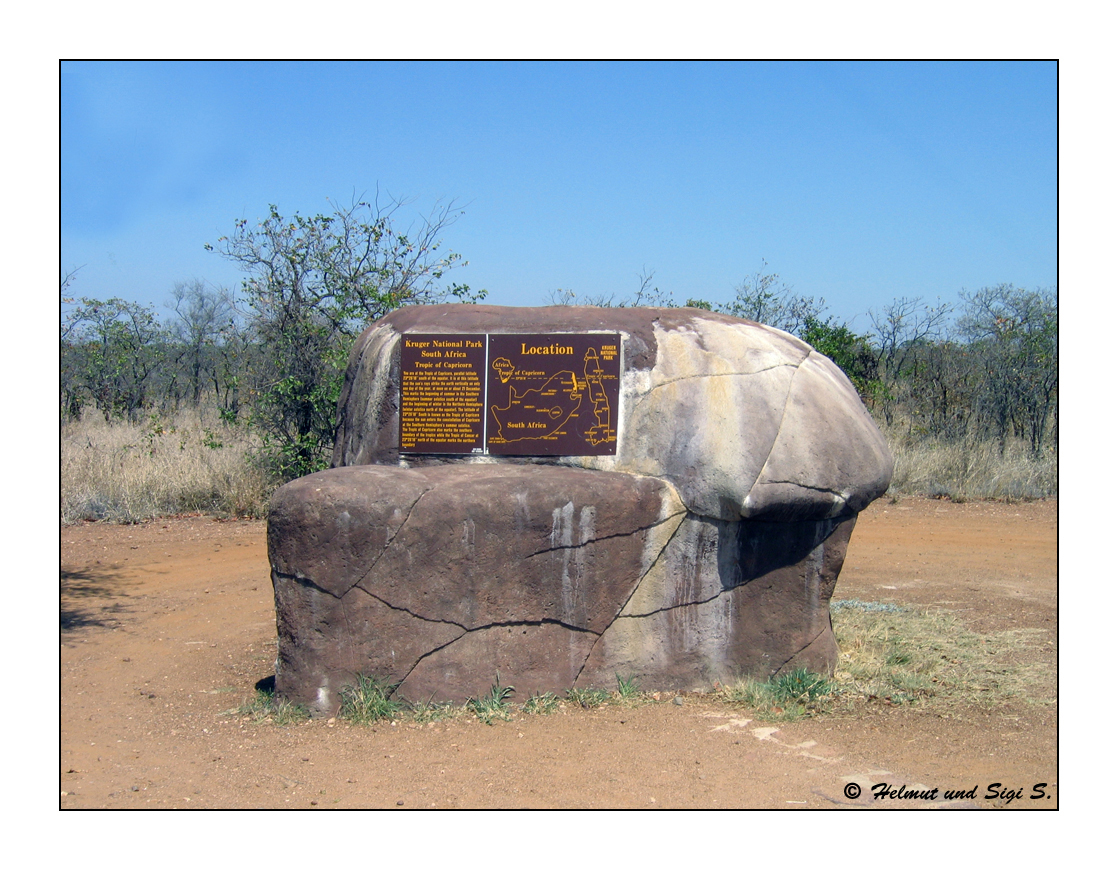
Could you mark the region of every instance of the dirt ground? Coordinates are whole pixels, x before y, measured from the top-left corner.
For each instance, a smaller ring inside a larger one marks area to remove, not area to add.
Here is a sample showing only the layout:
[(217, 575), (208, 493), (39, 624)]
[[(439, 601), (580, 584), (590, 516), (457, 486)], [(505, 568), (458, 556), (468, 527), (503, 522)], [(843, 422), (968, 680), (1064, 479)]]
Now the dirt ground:
[[(486, 725), (467, 715), (445, 722), (364, 727), (321, 719), (283, 728), (232, 714), (274, 670), (275, 626), (263, 523), (192, 517), (128, 526), (93, 524), (61, 527), (60, 804), (61, 808), (629, 808), (1014, 807), (1056, 809), (1058, 799), (1056, 704), (1016, 702), (947, 712), (868, 704), (856, 714), (834, 714), (787, 724), (751, 721), (748, 713), (699, 694), (631, 707), (573, 708)], [(835, 597), (934, 606), (953, 610), (972, 630), (1041, 629), (1048, 635), (1036, 654), (1055, 677), (1057, 644), (1056, 501), (1010, 504), (905, 499), (872, 504), (858, 521)], [(873, 796), (879, 782), (893, 789), (938, 790), (937, 801)], [(973, 793), (945, 802), (946, 789)]]

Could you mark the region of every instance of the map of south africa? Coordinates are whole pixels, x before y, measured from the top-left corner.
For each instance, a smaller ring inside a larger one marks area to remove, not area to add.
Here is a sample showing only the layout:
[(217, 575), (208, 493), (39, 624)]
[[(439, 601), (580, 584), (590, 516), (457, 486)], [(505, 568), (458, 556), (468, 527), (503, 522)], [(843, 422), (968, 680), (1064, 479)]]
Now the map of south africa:
[(581, 377), (574, 370), (564, 370), (552, 373), (537, 373), (541, 382), (536, 381), (523, 370), (518, 370), (508, 358), (500, 357), (491, 364), (502, 384), (509, 385), (506, 405), (491, 404), (490, 410), (498, 431), (492, 434), (506, 443), (530, 440), (553, 440), (562, 435), (577, 437), (594, 446), (616, 441), (616, 431), (611, 424), (613, 411), (603, 381), (606, 375), (596, 348), (590, 347), (585, 352)]
[(528, 456), (596, 456), (617, 454), (622, 352), (620, 333), (514, 333), (479, 334), (405, 333), (400, 340), (400, 451), (409, 454)]

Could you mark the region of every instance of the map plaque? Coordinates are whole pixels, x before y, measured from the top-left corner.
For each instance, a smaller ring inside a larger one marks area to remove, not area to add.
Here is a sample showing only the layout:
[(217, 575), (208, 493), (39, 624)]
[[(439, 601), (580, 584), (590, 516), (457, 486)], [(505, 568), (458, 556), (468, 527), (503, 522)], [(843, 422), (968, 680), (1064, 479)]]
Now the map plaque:
[(488, 394), (487, 402), (488, 452), (495, 455), (615, 455), (617, 446), (616, 423), (620, 381), (620, 342), (618, 334), (494, 334), (489, 336)]
[(533, 456), (615, 455), (617, 450), (617, 413), (620, 390), (621, 350), (620, 334), (576, 333), (461, 335), (406, 333), (401, 340), (400, 450), (404, 453), (479, 454)]

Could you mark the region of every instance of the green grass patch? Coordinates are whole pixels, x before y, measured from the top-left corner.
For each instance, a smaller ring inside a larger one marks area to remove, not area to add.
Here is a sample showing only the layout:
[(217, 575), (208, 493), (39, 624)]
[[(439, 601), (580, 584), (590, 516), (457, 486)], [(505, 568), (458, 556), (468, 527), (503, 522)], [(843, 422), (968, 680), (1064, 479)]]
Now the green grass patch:
[(268, 723), (280, 726), (284, 726), (301, 723), (309, 719), (310, 715), (306, 708), (282, 698), (277, 698), (272, 691), (258, 689), (250, 700), (239, 707), (226, 712), (248, 718), (255, 723)]
[(508, 720), (509, 716), (509, 706), (506, 699), (515, 692), (515, 688), (510, 686), (501, 686), (498, 672), (495, 683), (487, 694), (477, 698), (471, 698), (466, 702), (465, 707), (476, 715), (478, 719), (486, 724), (491, 724), (496, 719)]
[(404, 702), (392, 697), (397, 686), (386, 680), (373, 676), (358, 674), (354, 683), (344, 686), (341, 691), (341, 705), (338, 717), (360, 724), (371, 724), (382, 720), (394, 718), (408, 707)]
[(610, 699), (610, 693), (602, 689), (592, 688), (571, 688), (566, 694), (566, 699), (571, 702), (585, 709), (592, 709), (606, 704)]
[(534, 694), (523, 704), (521, 709), (528, 715), (545, 715), (553, 713), (559, 709), (560, 701), (558, 697), (553, 693), (549, 692), (545, 692), (541, 694)]
[(641, 694), (636, 679), (631, 676), (627, 678), (623, 678), (619, 673), (616, 676), (618, 686), (617, 693), (621, 700), (628, 701), (635, 700), (639, 698)]
[(832, 679), (802, 669), (782, 674), (767, 681), (743, 680), (722, 688), (718, 694), (728, 703), (747, 706), (762, 720), (789, 721), (822, 714), (855, 711), (860, 705), (877, 702), (897, 706), (933, 706), (946, 712), (965, 706), (991, 706), (1019, 700), (1028, 703), (1055, 703), (1055, 672), (1042, 647), (1048, 633), (1041, 629), (1021, 629), (985, 634), (970, 630), (956, 615), (946, 610), (905, 607), (894, 604), (851, 599), (831, 601), (832, 623), (841, 655)]
[(802, 668), (778, 675), (766, 681), (743, 680), (726, 687), (719, 693), (724, 700), (749, 707), (761, 718), (782, 721), (792, 721), (827, 710), (829, 702), (837, 687), (826, 677)]

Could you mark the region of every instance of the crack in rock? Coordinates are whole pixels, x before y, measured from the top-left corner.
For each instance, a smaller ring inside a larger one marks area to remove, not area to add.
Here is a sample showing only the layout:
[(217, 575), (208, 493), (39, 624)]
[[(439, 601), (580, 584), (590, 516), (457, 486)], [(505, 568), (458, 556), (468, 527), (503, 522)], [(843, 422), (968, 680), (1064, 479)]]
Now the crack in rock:
[(589, 539), (580, 543), (562, 544), (550, 547), (527, 554), (524, 558), (527, 559), (550, 553), (573, 550), (577, 550), (590, 545), (615, 539), (631, 537), (635, 535), (645, 533), (665, 524), (676, 517), (684, 515), (688, 512), (684, 509), (646, 526), (642, 526), (627, 532), (622, 532)]
[[(339, 595), (321, 587), (310, 578), (300, 574), (288, 574), (278, 571), (273, 568), (273, 578), (281, 578), (295, 583), (301, 586), (310, 588), (324, 595), (327, 595), (339, 601), (343, 598), (346, 593)], [(273, 579), (273, 584), (275, 583), (275, 579)]]
[(664, 554), (675, 540), (684, 524), (683, 520), (688, 513), (686, 510), (672, 515), (681, 517), (672, 533), (665, 542), (647, 568), (636, 581), (630, 593), (622, 603), (610, 624), (623, 614), (626, 607), (639, 590), (642, 583), (659, 563)]
[(352, 587), (367, 595), (392, 610), (396, 612), (404, 613), (414, 618), (427, 623), (449, 625), (461, 629), (464, 633), (473, 630), (462, 624), (451, 620), (434, 618), (421, 615), (405, 607), (395, 605), (361, 586)]
[[(543, 619), (539, 620), (523, 620), (504, 623), (492, 623), (472, 629), (463, 628), (462, 634), (420, 655), (396, 685), (402, 685), (426, 659), (462, 641), (475, 632), (506, 627), (542, 627), (546, 625), (555, 625), (561, 628), (574, 632), (592, 635), (600, 639), (600, 635), (588, 629), (570, 625), (554, 619)], [(579, 674), (585, 666), (589, 653), (579, 668)], [(592, 650), (595, 644), (591, 644)]]
[(802, 646), (796, 650), (777, 666), (773, 672), (774, 674), (778, 673), (791, 661), (817, 641), (827, 630), (827, 628), (821, 628), (818, 633)]
[(367, 579), (381, 559), (388, 550), (395, 539), (408, 523), (418, 503), (435, 488), (431, 487), (421, 492), (408, 508), (405, 517), (387, 539), (385, 544), (376, 555), (366, 571), (357, 579), (350, 589), (358, 586)]
[(711, 603), (726, 594), (734, 592), (738, 587), (733, 587), (729, 589), (723, 589), (706, 599), (702, 599), (670, 605), (646, 612), (636, 613), (620, 613), (615, 617), (614, 622), (618, 619), (634, 619), (645, 618), (672, 611), (679, 610), (683, 608), (694, 607)]
[(591, 646), (586, 655), (575, 676), (576, 684), (598, 645), (628, 605), (632, 598), (636, 594), (644, 580), (655, 567), (675, 539), (683, 525), (683, 520), (689, 512), (685, 509), (671, 514), (662, 521), (654, 524), (648, 528), (654, 528), (674, 518), (679, 518), (676, 527), (634, 584), (632, 589), (606, 627)]
[(536, 620), (513, 620), (506, 622), (495, 622), (465, 630), (467, 634), (479, 631), (509, 627), (541, 627), (545, 625), (554, 625), (570, 631), (592, 635), (599, 638), (601, 634), (588, 628), (576, 626), (553, 618), (543, 618)]
[(459, 640), (464, 636), (464, 634), (456, 637), (420, 655), (404, 675), (397, 683), (397, 688), (404, 683), (425, 659), (440, 652)]
[(784, 485), (795, 486), (802, 489), (825, 493), (842, 498), (843, 493), (827, 487), (815, 486), (790, 480), (771, 480), (756, 485), (761, 486)]
[(634, 409), (648, 399), (655, 391), (667, 386), (685, 381), (730, 377), (749, 377), (782, 368), (794, 368), (798, 370), (806, 358), (797, 363), (783, 362), (766, 366), (750, 371), (721, 372), (686, 375), (667, 379), (652, 385), (642, 393), (631, 397)]
[(789, 381), (787, 389), (781, 408), (781, 419), (777, 427), (772, 441), (769, 445), (765, 460), (748, 490), (744, 501), (745, 505), (749, 504), (752, 491), (763, 477), (772, 456), (773, 451), (782, 433), (792, 391), (796, 381), (796, 377), (800, 372), (805, 361), (811, 356), (809, 352), (795, 367), (795, 371)]
[(651, 386), (645, 395), (666, 386), (683, 381), (727, 377), (748, 377), (781, 368), (799, 368), (803, 360), (797, 363), (787, 362), (781, 362), (747, 371), (715, 372), (685, 375), (663, 380)]
[(394, 611), (404, 613), (414, 618), (427, 623), (449, 625), (461, 629), (464, 633), (454, 640), (457, 640), (469, 633), (496, 628), (525, 626), (538, 627), (544, 625), (555, 625), (572, 631), (589, 634), (599, 637), (600, 633), (588, 628), (570, 624), (554, 618), (526, 619), (492, 622), (472, 627), (467, 626), (453, 620), (439, 619), (424, 616), (404, 607), (395, 605), (381, 597), (361, 587), (354, 587)]

